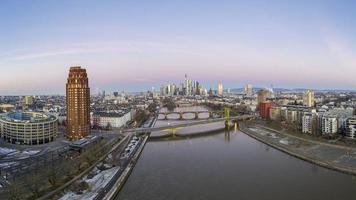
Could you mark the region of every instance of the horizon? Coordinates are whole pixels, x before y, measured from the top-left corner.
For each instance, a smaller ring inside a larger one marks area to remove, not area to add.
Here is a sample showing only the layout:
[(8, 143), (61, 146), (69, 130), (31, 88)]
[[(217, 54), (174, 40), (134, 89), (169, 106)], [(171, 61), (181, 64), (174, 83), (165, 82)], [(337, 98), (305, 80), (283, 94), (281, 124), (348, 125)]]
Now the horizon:
[(3, 2), (0, 11), (0, 26), (2, 30), (0, 53), (0, 68), (2, 72), (0, 83), (0, 95), (15, 95), (64, 94), (66, 81), (70, 66), (79, 65), (87, 69), (92, 93), (100, 90), (137, 92), (150, 90), (152, 86), (158, 89), (161, 84), (182, 82), (186, 73), (191, 78), (200, 82), (207, 88), (216, 88), (218, 82), (222, 81), (224, 88), (239, 88), (248, 83), (262, 87), (293, 88), (344, 90), (355, 90), (356, 86), (354, 79), (356, 72), (356, 41), (354, 37), (356, 30), (355, 14), (356, 2), (342, 3), (330, 1), (298, 1), (294, 2), (274, 1), (245, 2), (241, 1), (222, 1), (170, 2), (158, 1), (137, 3), (128, 1), (109, 1), (105, 3), (82, 1), (71, 1), (51, 2), (35, 1), (27, 2), (19, 1)]
[[(304, 93), (299, 90), (307, 91), (305, 90), (311, 90), (315, 92), (325, 92), (323, 91), (332, 92), (349, 92), (353, 93), (356, 92), (356, 89), (338, 89), (322, 88), (316, 89), (318, 88), (296, 88), (276, 87), (271, 88), (274, 90), (284, 90), (297, 92)], [(42, 93), (32, 94), (26, 93), (10, 94), (12, 93), (6, 94), (0, 94), (0, 97), (13, 96), (66, 96), (65, 92), (61, 92), (63, 93)], [(106, 89), (101, 90), (97, 90), (93, 91), (91, 87), (90, 89), (91, 91), (90, 95), (97, 95), (102, 92), (105, 91), (107, 95), (108, 94), (111, 94), (115, 92), (122, 92), (126, 93), (131, 94), (146, 92), (153, 90), (151, 89), (153, 88), (139, 91), (135, 91), (131, 90), (132, 91), (119, 90), (104, 90)], [(227, 91), (227, 89), (234, 90), (243, 90), (244, 86), (235, 87), (231, 88), (225, 88), (225, 85), (224, 87), (224, 91)], [(254, 86), (253, 84), (253, 90), (266, 89), (271, 89), (266, 86)], [(158, 88), (155, 87), (155, 92), (159, 92)], [(217, 91), (217, 88), (211, 88), (213, 91)], [(205, 88), (209, 91), (210, 88)]]

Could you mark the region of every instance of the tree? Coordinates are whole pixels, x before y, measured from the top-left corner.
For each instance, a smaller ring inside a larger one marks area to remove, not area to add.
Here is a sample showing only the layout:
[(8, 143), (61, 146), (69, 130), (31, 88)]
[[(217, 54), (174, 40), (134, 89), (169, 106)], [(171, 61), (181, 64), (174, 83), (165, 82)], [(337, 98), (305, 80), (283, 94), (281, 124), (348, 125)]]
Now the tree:
[(8, 198), (10, 200), (20, 200), (24, 199), (24, 196), (25, 192), (23, 188), (23, 187), (20, 186), (20, 183), (15, 182), (13, 183), (12, 184), (8, 186), (7, 190)]
[(64, 160), (60, 165), (59, 169), (60, 169), (61, 174), (66, 175), (68, 177), (73, 177), (71, 176), (75, 174), (75, 163), (72, 162), (74, 161)]
[(164, 98), (162, 102), (164, 107), (168, 107), (166, 108), (170, 111), (173, 111), (176, 107), (176, 105), (173, 99), (168, 97)]
[(43, 183), (40, 175), (36, 173), (34, 173), (27, 175), (27, 177), (25, 179), (25, 185), (29, 190), (32, 194), (34, 198), (38, 198), (40, 195), (40, 191), (43, 185)]
[(138, 110), (135, 116), (134, 120), (137, 124), (137, 126), (141, 126), (149, 117), (149, 114), (145, 113), (147, 112), (143, 110)]
[(57, 169), (57, 167), (50, 167), (47, 172), (47, 175), (48, 181), (51, 185), (51, 186), (55, 187), (58, 184), (61, 174), (60, 170)]
[(158, 106), (156, 102), (154, 102), (150, 104), (149, 105), (147, 109), (150, 113), (152, 113), (156, 112), (157, 106)]

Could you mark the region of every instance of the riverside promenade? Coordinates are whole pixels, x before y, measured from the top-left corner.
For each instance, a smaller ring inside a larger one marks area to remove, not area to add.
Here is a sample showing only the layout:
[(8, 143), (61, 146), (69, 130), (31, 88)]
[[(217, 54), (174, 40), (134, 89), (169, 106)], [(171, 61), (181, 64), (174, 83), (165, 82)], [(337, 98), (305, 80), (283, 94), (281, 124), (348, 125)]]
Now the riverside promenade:
[(256, 139), (266, 144), (291, 155), (304, 160), (318, 165), (324, 167), (334, 170), (349, 174), (356, 175), (356, 148), (349, 147), (317, 141), (312, 140), (308, 140), (303, 138), (292, 135), (286, 134), (282, 132), (266, 127), (260, 125), (254, 124), (240, 123), (240, 130), (251, 137)]

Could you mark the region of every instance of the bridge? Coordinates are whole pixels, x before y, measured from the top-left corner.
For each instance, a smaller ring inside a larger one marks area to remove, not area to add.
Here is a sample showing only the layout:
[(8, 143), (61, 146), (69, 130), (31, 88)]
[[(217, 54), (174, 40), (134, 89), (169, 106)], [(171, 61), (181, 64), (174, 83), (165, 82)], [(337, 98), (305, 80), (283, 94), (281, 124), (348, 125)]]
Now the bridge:
[[(171, 125), (159, 127), (154, 127), (140, 128), (128, 129), (122, 130), (122, 132), (127, 133), (131, 132), (140, 133), (148, 133), (150, 132), (163, 130), (170, 129), (175, 129), (190, 126), (196, 125), (209, 123), (222, 121), (226, 121), (226, 119), (224, 116), (223, 118), (219, 118), (200, 120), (195, 121), (187, 123), (181, 124)], [(255, 116), (253, 115), (243, 115), (235, 117), (230, 117), (229, 119), (234, 122), (243, 121), (245, 121), (255, 119)]]
[[(178, 112), (161, 112), (157, 114), (162, 115), (165, 117), (162, 119), (158, 119), (161, 120), (167, 120), (170, 118), (167, 116), (171, 115), (175, 115), (174, 114), (179, 116), (178, 119), (181, 120), (187, 120), (184, 117), (185, 114), (193, 114), (194, 116), (194, 118), (188, 118), (191, 119), (196, 119), (194, 120), (203, 119), (210, 119), (219, 118), (223, 116), (224, 112), (222, 111), (182, 111)], [(202, 113), (207, 113), (209, 114), (208, 117), (202, 117), (204, 118), (199, 117), (199, 114), (204, 114)]]

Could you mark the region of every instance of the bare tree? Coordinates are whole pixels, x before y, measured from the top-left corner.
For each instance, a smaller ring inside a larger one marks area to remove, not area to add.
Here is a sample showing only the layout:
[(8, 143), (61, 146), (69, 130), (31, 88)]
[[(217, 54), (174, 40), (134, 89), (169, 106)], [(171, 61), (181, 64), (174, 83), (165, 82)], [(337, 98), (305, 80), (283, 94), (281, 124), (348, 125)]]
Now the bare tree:
[(51, 185), (51, 186), (55, 187), (58, 183), (61, 177), (61, 171), (55, 167), (50, 167), (47, 172), (47, 175), (48, 181)]
[(34, 198), (38, 198), (40, 195), (40, 191), (43, 185), (43, 183), (40, 175), (36, 173), (31, 173), (33, 174), (29, 174), (25, 179), (25, 185), (32, 194)]
[(21, 200), (25, 198), (24, 195), (25, 197), (25, 192), (23, 188), (23, 187), (20, 186), (20, 183), (15, 182), (13, 183), (9, 186), (8, 186), (7, 190), (8, 198), (10, 200)]

